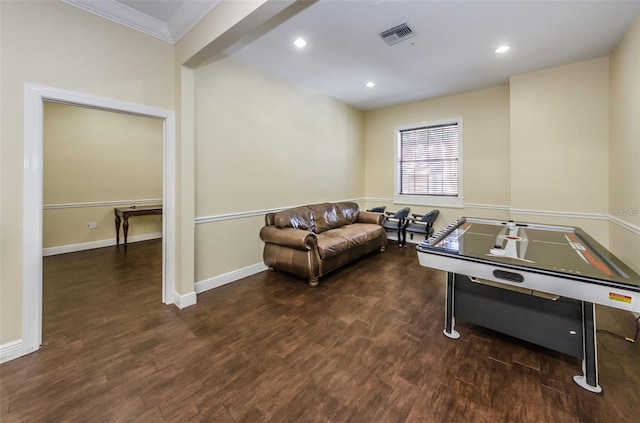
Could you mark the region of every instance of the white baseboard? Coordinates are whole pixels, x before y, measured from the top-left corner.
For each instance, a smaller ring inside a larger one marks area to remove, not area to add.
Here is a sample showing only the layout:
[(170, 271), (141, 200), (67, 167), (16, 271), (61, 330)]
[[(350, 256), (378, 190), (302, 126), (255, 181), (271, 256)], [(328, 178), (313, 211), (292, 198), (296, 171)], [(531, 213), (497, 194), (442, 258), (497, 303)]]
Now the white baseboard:
[(182, 295), (174, 291), (174, 305), (181, 309), (191, 306), (195, 305), (197, 301), (196, 293), (197, 292), (193, 291), (187, 294)]
[(23, 355), (23, 351), (22, 340), (13, 341), (2, 345), (0, 345), (0, 364), (20, 357)]
[[(112, 246), (116, 246), (116, 238), (108, 239), (68, 245), (44, 248), (43, 247), (42, 254), (44, 256), (48, 256), (68, 253)], [(127, 242), (128, 244), (138, 242), (162, 238), (162, 233), (159, 232), (137, 235), (128, 237)], [(121, 244), (123, 242), (121, 238)]]
[(228, 273), (217, 276), (195, 283), (195, 292), (199, 294), (208, 290), (227, 284), (266, 270), (269, 268), (263, 263), (258, 263)]

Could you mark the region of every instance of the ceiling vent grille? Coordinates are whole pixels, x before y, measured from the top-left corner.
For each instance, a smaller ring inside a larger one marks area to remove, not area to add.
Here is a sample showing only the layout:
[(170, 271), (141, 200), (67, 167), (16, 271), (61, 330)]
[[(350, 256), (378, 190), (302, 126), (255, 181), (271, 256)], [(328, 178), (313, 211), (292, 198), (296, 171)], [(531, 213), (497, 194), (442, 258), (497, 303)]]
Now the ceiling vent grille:
[(393, 27), (378, 34), (389, 46), (394, 45), (400, 42), (413, 37), (417, 34), (405, 23)]

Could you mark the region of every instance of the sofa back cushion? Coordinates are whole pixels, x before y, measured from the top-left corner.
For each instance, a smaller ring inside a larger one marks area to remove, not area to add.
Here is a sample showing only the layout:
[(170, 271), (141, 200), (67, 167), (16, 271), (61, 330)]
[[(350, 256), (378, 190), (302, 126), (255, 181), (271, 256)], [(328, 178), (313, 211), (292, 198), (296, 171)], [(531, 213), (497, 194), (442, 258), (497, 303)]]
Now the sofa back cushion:
[(359, 213), (359, 205), (354, 202), (339, 202), (335, 204), (338, 218), (338, 226), (342, 226), (355, 223), (357, 221)]
[(313, 212), (308, 206), (302, 206), (281, 211), (275, 214), (274, 219), (274, 223), (276, 226), (281, 228), (286, 227), (291, 227), (297, 229), (309, 230), (314, 232), (316, 231)]
[(315, 224), (315, 233), (321, 233), (327, 230), (335, 228), (339, 226), (338, 218), (335, 205), (331, 203), (324, 203), (307, 206), (312, 210), (314, 218)]
[(340, 202), (338, 203), (324, 203), (297, 207), (281, 211), (275, 214), (273, 221), (277, 227), (290, 227), (298, 229), (308, 230), (318, 234), (322, 232), (356, 222), (358, 217), (359, 207), (357, 203), (353, 202)]

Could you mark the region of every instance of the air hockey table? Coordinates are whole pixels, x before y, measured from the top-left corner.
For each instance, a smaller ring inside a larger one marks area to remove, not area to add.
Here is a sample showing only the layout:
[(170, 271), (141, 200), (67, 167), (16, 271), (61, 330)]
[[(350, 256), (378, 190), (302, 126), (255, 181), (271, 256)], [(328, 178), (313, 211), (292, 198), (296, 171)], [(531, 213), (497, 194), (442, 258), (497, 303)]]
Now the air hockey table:
[(636, 312), (640, 312), (640, 276), (578, 227), (559, 226), (463, 217), (449, 225), (416, 247), (420, 265), (447, 272), (444, 335), (457, 340), (461, 335), (454, 329), (457, 318), (582, 359), (582, 375), (574, 376), (573, 380), (580, 386), (597, 394), (603, 390), (598, 383), (595, 312), (595, 304)]

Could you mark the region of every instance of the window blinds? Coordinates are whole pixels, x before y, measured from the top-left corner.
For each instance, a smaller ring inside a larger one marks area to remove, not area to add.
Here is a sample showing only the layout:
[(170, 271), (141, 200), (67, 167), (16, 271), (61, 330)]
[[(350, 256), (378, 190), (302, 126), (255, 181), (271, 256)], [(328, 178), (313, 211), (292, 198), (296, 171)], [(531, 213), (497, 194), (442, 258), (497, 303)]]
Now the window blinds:
[(414, 128), (400, 131), (400, 158), (399, 162), (400, 180), (400, 194), (447, 196), (458, 196), (458, 162), (459, 158), (458, 151), (458, 122)]

